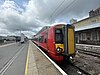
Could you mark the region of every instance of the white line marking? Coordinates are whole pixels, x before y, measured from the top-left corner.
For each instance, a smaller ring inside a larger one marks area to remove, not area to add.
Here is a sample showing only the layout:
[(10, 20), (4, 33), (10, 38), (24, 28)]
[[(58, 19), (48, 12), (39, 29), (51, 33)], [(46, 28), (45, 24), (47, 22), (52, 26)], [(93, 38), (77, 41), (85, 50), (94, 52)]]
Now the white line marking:
[(0, 47), (3, 47), (15, 44), (16, 43), (12, 43), (8, 44), (2, 45)]
[(23, 46), (16, 54), (10, 61), (9, 59), (9, 61), (0, 71), (0, 75), (4, 75), (4, 74), (6, 71), (14, 61), (18, 56), (22, 50), (25, 46)]
[(49, 59), (50, 62), (63, 74), (61, 75), (69, 75), (65, 73), (58, 65), (45, 54), (40, 48), (33, 43), (40, 51), (47, 59)]

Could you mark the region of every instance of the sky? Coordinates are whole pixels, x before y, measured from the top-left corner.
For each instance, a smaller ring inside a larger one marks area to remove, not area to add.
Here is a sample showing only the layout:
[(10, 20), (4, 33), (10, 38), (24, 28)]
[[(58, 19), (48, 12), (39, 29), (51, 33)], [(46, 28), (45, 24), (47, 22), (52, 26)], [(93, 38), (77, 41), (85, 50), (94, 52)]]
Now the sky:
[(25, 34), (26, 36), (31, 37), (37, 33), (42, 27), (47, 26), (51, 26), (51, 24), (56, 23), (62, 22), (67, 23), (69, 23), (69, 20), (73, 18), (79, 20), (83, 19), (84, 18), (88, 17), (88, 12), (93, 9), (94, 10), (99, 7), (100, 7), (100, 0), (0, 0), (0, 35), (19, 35), (20, 33), (20, 32)]

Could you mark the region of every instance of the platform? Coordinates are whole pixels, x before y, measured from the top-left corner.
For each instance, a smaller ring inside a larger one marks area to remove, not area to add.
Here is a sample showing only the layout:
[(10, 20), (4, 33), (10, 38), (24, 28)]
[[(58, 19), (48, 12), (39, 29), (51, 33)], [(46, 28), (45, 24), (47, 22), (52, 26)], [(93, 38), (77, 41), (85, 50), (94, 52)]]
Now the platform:
[(28, 52), (26, 64), (25, 75), (62, 75), (50, 61), (40, 52), (34, 44), (30, 41), (29, 43), (29, 47)]

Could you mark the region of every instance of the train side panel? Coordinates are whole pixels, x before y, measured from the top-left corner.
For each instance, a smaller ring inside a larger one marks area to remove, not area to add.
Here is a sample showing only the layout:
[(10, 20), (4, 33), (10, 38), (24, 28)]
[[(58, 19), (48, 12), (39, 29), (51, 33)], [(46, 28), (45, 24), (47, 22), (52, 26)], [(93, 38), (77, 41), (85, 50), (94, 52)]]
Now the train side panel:
[(48, 32), (48, 45), (49, 53), (55, 54), (54, 50), (55, 48), (54, 35), (53, 27), (49, 29)]
[(50, 51), (48, 51), (51, 58), (55, 59), (53, 60), (59, 63), (60, 62), (62, 62), (63, 58), (63, 56), (61, 56), (57, 55), (55, 44), (55, 37), (54, 33), (55, 35), (54, 27), (51, 27), (48, 31), (48, 45), (47, 43), (48, 47), (48, 50)]
[(49, 50), (47, 48), (47, 30), (43, 32), (39, 35), (39, 46), (42, 47), (45, 51)]

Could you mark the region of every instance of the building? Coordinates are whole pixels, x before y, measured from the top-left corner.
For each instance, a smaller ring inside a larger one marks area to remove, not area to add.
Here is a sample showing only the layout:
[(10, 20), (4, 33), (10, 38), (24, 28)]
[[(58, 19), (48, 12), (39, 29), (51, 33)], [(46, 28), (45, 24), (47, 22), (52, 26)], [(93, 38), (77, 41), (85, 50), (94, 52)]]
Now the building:
[(71, 19), (70, 22), (70, 24), (76, 23), (77, 21), (77, 19)]
[(15, 36), (7, 36), (6, 39), (8, 41), (15, 41), (16, 40)]
[(100, 14), (100, 7), (95, 10), (91, 10), (89, 13), (89, 17), (92, 17)]
[(75, 23), (74, 22), (75, 29), (75, 33), (76, 43), (89, 44), (100, 44), (100, 7), (94, 11), (90, 11), (89, 13), (89, 17), (86, 18), (82, 20)]
[(0, 36), (0, 40), (2, 40), (2, 38), (4, 37)]

